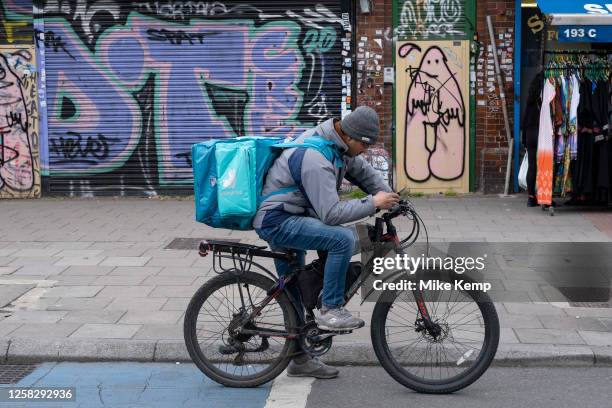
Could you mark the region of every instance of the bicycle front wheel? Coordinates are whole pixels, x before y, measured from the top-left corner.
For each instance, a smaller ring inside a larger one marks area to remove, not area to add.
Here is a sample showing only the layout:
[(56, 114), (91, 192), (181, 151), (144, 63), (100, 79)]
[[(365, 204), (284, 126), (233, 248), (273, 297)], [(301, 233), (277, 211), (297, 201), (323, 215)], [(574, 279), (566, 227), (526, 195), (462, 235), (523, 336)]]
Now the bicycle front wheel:
[[(418, 392), (438, 394), (451, 393), (466, 387), (475, 381), (487, 370), (495, 355), (499, 340), (499, 323), (497, 313), (491, 300), (485, 293), (453, 287), (453, 290), (424, 290), (422, 296), (431, 319), (442, 331), (435, 338), (425, 329), (412, 291), (398, 291), (384, 294), (375, 306), (372, 317), (371, 334), (374, 350), (382, 366), (397, 382)], [(449, 277), (438, 277), (440, 281), (455, 282)]]
[[(244, 273), (237, 277), (234, 273), (226, 272), (212, 279), (199, 288), (189, 303), (184, 320), (184, 335), (186, 346), (193, 361), (202, 372), (217, 383), (232, 387), (254, 387), (265, 383), (275, 378), (286, 368), (296, 347), (296, 341), (281, 334), (297, 330), (297, 316), (289, 300), (284, 292), (267, 304), (256, 317), (241, 326), (240, 331), (230, 329), (242, 316), (247, 316), (267, 298), (267, 290), (275, 284), (271, 279), (256, 273)], [(273, 331), (278, 334), (270, 335)]]

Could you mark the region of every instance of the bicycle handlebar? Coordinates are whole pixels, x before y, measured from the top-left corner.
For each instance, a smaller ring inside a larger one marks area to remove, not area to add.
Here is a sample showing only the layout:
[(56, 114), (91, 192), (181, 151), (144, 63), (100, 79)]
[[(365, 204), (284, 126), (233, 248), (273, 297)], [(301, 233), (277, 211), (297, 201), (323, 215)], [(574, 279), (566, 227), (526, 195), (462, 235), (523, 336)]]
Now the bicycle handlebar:
[(406, 200), (400, 200), (398, 204), (393, 207), (386, 214), (382, 215), (385, 220), (389, 220), (395, 218), (400, 215), (404, 215), (414, 210), (410, 202)]

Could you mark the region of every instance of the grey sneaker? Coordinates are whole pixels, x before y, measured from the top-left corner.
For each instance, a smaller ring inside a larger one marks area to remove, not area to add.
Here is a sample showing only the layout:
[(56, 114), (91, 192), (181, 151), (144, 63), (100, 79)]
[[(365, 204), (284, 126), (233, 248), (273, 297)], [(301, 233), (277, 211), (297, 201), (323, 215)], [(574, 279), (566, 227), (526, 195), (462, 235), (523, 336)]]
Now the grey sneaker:
[(337, 377), (339, 373), (337, 369), (327, 365), (319, 360), (318, 358), (314, 357), (303, 363), (298, 363), (294, 360), (291, 361), (287, 370), (287, 376), (292, 377), (313, 377), (321, 379), (328, 379)]
[(327, 309), (324, 306), (320, 311), (316, 312), (315, 320), (319, 328), (326, 330), (333, 331), (351, 330), (363, 327), (366, 323), (361, 319), (353, 317), (350, 312), (343, 307)]

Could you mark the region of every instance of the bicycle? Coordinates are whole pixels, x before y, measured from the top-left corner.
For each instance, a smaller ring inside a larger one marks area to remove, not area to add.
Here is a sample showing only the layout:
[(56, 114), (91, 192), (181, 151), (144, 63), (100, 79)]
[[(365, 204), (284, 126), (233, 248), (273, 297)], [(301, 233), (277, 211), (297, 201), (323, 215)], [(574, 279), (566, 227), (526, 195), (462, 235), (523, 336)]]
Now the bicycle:
[[(223, 385), (233, 387), (254, 387), (272, 380), (284, 370), (294, 355), (298, 342), (304, 352), (319, 357), (329, 351), (334, 337), (353, 331), (333, 332), (317, 328), (312, 309), (306, 310), (304, 324), (299, 324), (297, 302), (285, 287), (307, 268), (299, 265), (294, 251), (281, 252), (266, 250), (266, 246), (213, 240), (200, 242), (199, 250), (201, 257), (213, 252), (213, 269), (219, 274), (199, 288), (188, 305), (184, 321), (184, 337), (189, 354), (196, 365), (206, 376)], [(418, 392), (439, 394), (455, 392), (473, 383), (487, 370), (495, 355), (499, 340), (499, 321), (493, 303), (486, 293), (459, 288), (455, 291), (423, 290), (417, 287), (413, 290), (384, 292), (378, 299), (373, 310), (370, 333), (375, 354), (385, 370), (399, 383)], [(398, 206), (375, 219), (375, 225), (367, 225), (367, 234), (374, 246), (374, 257), (383, 255), (390, 247), (399, 255), (416, 242), (422, 227), (427, 235), (425, 224), (409, 200), (401, 200)], [(286, 260), (296, 272), (280, 279), (264, 266), (253, 261), (254, 257)], [(371, 261), (363, 267), (358, 279), (344, 291), (347, 303), (373, 274)], [(392, 220), (401, 215), (413, 219), (412, 230), (407, 238), (400, 240)], [(400, 271), (385, 279), (396, 283), (407, 275)], [(436, 274), (435, 279), (452, 283), (454, 278), (449, 274)], [(253, 267), (261, 270), (264, 274), (253, 272)]]

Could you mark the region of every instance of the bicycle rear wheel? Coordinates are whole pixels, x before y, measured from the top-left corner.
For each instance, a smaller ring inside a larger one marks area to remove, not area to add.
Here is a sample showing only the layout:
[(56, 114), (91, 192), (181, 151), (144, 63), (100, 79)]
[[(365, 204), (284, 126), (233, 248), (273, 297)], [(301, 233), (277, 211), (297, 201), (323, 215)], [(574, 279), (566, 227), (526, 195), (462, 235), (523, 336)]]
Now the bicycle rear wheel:
[[(438, 324), (442, 333), (435, 338), (425, 329), (412, 291), (399, 291), (385, 294), (376, 304), (372, 317), (371, 334), (374, 350), (382, 366), (396, 381), (418, 392), (438, 394), (451, 393), (466, 387), (478, 379), (490, 365), (495, 355), (499, 340), (499, 323), (497, 314), (491, 299), (484, 293), (471, 290), (455, 289), (450, 290), (423, 290), (423, 298), (432, 321)], [(440, 276), (438, 280), (454, 283), (453, 278)]]
[[(267, 296), (266, 291), (275, 284), (271, 279), (256, 273), (243, 273), (238, 277), (232, 273), (226, 272), (212, 279), (199, 288), (189, 303), (184, 320), (184, 335), (186, 346), (193, 361), (202, 372), (217, 383), (232, 387), (254, 387), (270, 381), (280, 374), (287, 366), (295, 349), (296, 341), (285, 337), (230, 332), (228, 329), (231, 323), (253, 311)], [(253, 320), (243, 325), (244, 328), (256, 331), (276, 330), (288, 333), (297, 327), (297, 316), (286, 295), (283, 291), (276, 299), (272, 299)]]

